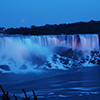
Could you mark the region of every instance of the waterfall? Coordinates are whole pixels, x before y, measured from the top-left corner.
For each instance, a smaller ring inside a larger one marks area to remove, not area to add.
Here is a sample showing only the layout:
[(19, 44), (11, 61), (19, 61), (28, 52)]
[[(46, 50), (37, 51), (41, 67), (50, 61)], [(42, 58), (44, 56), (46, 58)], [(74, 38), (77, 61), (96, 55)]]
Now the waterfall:
[(23, 46), (22, 45), (26, 47), (26, 48), (30, 46), (35, 46), (32, 44), (36, 44), (40, 46), (47, 47), (52, 47), (60, 45), (62, 46), (66, 46), (67, 48), (80, 49), (80, 48), (84, 50), (87, 49), (94, 49), (99, 48), (99, 39), (97, 34), (93, 34), (89, 35), (52, 35), (48, 36), (50, 35), (44, 36), (19, 36), (15, 37), (17, 36), (13, 36), (5, 37), (6, 36), (0, 37), (0, 47), (1, 49), (6, 48), (6, 50), (9, 46), (13, 45), (12, 46), (14, 49), (15, 45), (19, 45)]
[(88, 34), (90, 35), (86, 34), (88, 35), (68, 35), (67, 39), (68, 37), (67, 41), (67, 45), (70, 44), (71, 48), (84, 50), (88, 50), (99, 49), (99, 38), (97, 34), (90, 34), (92, 35)]
[(13, 71), (16, 71), (20, 69), (27, 68), (24, 66), (28, 66), (28, 67), (31, 71), (33, 68), (32, 66), (36, 67), (40, 66), (44, 66), (43, 65), (47, 59), (49, 59), (53, 54), (53, 53), (52, 49), (56, 47), (57, 46), (62, 46), (68, 49), (69, 48), (81, 50), (88, 50), (90, 51), (94, 49), (99, 49), (99, 38), (97, 34), (89, 34), (83, 35), (85, 34), (80, 35), (80, 34), (78, 35), (52, 35), (34, 36), (13, 36), (1, 36), (0, 39), (0, 65), (4, 65), (13, 66), (9, 68)]

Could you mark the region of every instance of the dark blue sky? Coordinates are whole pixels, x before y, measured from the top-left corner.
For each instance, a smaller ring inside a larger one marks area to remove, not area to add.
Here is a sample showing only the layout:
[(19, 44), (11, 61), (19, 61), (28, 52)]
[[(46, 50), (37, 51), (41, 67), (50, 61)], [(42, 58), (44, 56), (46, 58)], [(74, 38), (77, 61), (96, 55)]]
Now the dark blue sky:
[(7, 28), (10, 27), (19, 27), (23, 26), (30, 27), (32, 25), (41, 26), (47, 24), (54, 24), (67, 23), (71, 23), (75, 22), (84, 21), (86, 22), (92, 20), (100, 20), (100, 0), (0, 0), (0, 27), (4, 27), (3, 26)]

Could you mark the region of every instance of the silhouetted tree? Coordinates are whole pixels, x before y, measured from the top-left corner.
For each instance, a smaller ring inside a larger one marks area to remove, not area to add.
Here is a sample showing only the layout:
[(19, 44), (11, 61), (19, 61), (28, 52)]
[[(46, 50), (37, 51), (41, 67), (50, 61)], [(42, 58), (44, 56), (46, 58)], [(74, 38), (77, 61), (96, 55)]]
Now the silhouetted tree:
[(79, 22), (70, 24), (60, 24), (58, 25), (54, 24), (56, 25), (51, 25), (47, 24), (44, 26), (40, 26), (38, 27), (34, 25), (31, 26), (31, 28), (24, 27), (16, 28), (10, 28), (6, 30), (6, 33), (13, 34), (18, 34), (29, 35), (27, 34), (36, 35), (59, 35), (63, 33), (64, 34), (81, 34), (85, 33), (84, 34), (88, 33), (92, 34), (93, 33), (98, 33), (99, 35), (100, 31), (100, 21), (95, 21), (91, 20), (90, 22), (81, 22), (83, 21)]

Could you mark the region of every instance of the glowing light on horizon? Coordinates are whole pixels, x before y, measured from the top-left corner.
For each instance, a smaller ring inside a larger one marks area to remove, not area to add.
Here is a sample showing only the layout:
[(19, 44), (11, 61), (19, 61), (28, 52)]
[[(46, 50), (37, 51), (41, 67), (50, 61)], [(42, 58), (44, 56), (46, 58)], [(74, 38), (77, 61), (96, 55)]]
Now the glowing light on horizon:
[(5, 31), (4, 27), (3, 30), (4, 31)]

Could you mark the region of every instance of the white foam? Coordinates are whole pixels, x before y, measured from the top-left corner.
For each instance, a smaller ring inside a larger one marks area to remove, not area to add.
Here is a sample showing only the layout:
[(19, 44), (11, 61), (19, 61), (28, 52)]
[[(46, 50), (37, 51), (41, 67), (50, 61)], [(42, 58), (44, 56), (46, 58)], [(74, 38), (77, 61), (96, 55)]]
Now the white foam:
[[(52, 69), (66, 69), (62, 66), (65, 65), (61, 63), (59, 59), (57, 59), (56, 63), (54, 63), (52, 59), (53, 55), (53, 53), (52, 49), (57, 46), (63, 46), (67, 48), (80, 49), (80, 48), (84, 50), (86, 49), (90, 50), (95, 49), (99, 47), (99, 42), (98, 35), (94, 34), (90, 35), (79, 35), (80, 41), (80, 43), (77, 42), (79, 42), (77, 36), (78, 35), (57, 35), (49, 36), (51, 35), (43, 36), (21, 36), (23, 35), (15, 36), (4, 36), (0, 37), (0, 65), (8, 65), (10, 68), (12, 70), (8, 72), (26, 72), (35, 71), (33, 70), (37, 68), (38, 69), (49, 68), (46, 64), (45, 66), (45, 62), (47, 62), (48, 60), (52, 67)], [(72, 67), (73, 61), (74, 60), (70, 59), (68, 65), (66, 66), (71, 67)], [(89, 64), (88, 61), (83, 64), (84, 66), (88, 66), (93, 64)], [(20, 67), (24, 64), (27, 67), (22, 69)], [(57, 54), (58, 58), (59, 58), (60, 58), (59, 54), (58, 56)], [(1, 70), (4, 72), (6, 71)]]

